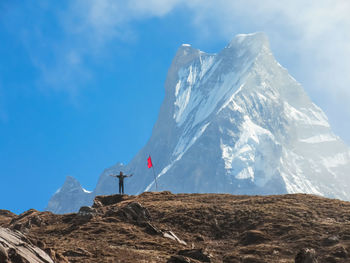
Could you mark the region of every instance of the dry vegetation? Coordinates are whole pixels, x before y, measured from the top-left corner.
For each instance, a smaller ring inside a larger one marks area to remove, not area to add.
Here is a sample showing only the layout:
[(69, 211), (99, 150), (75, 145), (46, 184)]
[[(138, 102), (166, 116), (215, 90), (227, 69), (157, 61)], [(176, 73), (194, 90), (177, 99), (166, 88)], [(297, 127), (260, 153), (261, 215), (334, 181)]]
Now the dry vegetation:
[(236, 196), (224, 194), (172, 194), (168, 192), (144, 193), (138, 196), (101, 196), (96, 198), (93, 208), (84, 207), (78, 214), (55, 215), (49, 212), (41, 212), (30, 210), (18, 216), (0, 209), (0, 225), (24, 232), (32, 243), (44, 249), (57, 262), (124, 262), (239, 262), (248, 263), (271, 262), (294, 262), (297, 254), (303, 248), (315, 249), (318, 262), (350, 262), (348, 255), (350, 248), (350, 203), (303, 194), (272, 196)]

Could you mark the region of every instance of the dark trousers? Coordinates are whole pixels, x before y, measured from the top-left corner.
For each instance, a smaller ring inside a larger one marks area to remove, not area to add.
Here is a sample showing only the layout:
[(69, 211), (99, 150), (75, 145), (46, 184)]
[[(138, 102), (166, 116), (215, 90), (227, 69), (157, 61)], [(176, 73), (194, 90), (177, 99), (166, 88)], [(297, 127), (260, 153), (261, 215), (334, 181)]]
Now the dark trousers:
[(119, 194), (124, 194), (124, 186), (123, 182), (119, 182)]

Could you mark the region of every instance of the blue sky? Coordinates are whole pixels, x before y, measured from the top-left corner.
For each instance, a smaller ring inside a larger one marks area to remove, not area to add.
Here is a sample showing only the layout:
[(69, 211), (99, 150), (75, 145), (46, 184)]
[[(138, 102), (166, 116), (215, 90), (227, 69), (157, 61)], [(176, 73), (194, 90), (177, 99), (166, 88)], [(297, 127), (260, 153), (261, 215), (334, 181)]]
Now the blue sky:
[(346, 0), (297, 1), (219, 0), (215, 1), (153, 0), (112, 0), (30, 1), (2, 0), (0, 6), (0, 207), (18, 213), (31, 208), (43, 210), (52, 194), (62, 185), (67, 175), (76, 177), (86, 189), (93, 190), (99, 175), (104, 169), (118, 162), (128, 163), (149, 138), (164, 95), (163, 86), (168, 68), (177, 49), (183, 42), (207, 52), (219, 52), (236, 34), (263, 31), (269, 36), (272, 50), (279, 62), (302, 84), (309, 95), (326, 113), (336, 134), (350, 145), (350, 73), (350, 3)]

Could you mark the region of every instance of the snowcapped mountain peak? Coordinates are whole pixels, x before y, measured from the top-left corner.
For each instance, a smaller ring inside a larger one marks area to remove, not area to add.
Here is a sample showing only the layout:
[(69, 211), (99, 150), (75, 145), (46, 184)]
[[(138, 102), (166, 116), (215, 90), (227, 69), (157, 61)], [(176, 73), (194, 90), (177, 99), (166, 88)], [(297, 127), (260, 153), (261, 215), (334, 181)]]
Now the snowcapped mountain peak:
[(242, 34), (236, 35), (226, 47), (226, 49), (248, 49), (253, 53), (257, 54), (258, 53), (263, 49), (270, 50), (270, 47), (269, 40), (266, 34), (262, 32), (256, 32), (258, 33), (246, 34)]
[[(349, 200), (350, 149), (333, 133), (324, 112), (312, 102), (300, 84), (276, 60), (271, 52), (266, 34), (258, 33), (237, 35), (226, 47), (216, 54), (209, 54), (187, 45), (180, 46), (173, 60), (165, 82), (165, 97), (150, 139), (128, 165), (118, 164), (104, 171), (100, 177), (95, 191), (90, 194), (79, 188), (77, 183), (71, 180), (49, 202), (50, 211), (65, 211), (64, 206), (72, 207), (67, 198), (79, 198), (75, 206), (91, 201), (92, 196), (116, 192), (116, 181), (108, 175), (121, 170), (135, 175), (126, 181), (126, 192), (133, 194), (156, 190), (169, 190), (175, 193), (182, 192), (249, 194), (277, 194), (302, 192)], [(149, 154), (151, 154), (159, 189), (155, 188), (153, 171), (147, 168), (146, 163)], [(66, 188), (78, 189), (74, 195)]]
[[(259, 33), (237, 35), (223, 50), (216, 54), (209, 54), (187, 46), (180, 47), (170, 68), (165, 85), (166, 95), (150, 141), (146, 145), (127, 167), (136, 172), (148, 173), (137, 166), (142, 164), (142, 155), (146, 152), (154, 152), (154, 159), (158, 159), (159, 165), (158, 177), (161, 185), (174, 192), (223, 192), (247, 194), (270, 194), (304, 192), (346, 199), (350, 199), (345, 186), (349, 185), (350, 162), (349, 149), (331, 130), (326, 115), (309, 98), (300, 84), (277, 62), (270, 49), (269, 40), (265, 33)], [(136, 187), (136, 193), (155, 188), (150, 178), (144, 181), (146, 188)]]
[(176, 68), (175, 70), (178, 70), (179, 67), (183, 67), (184, 66), (191, 61), (200, 56), (204, 52), (202, 52), (198, 49), (193, 48), (191, 45), (186, 44), (182, 44), (178, 49), (173, 61), (172, 66), (171, 68), (177, 67)]
[(93, 193), (83, 188), (79, 182), (75, 178), (71, 176), (67, 176), (65, 181), (62, 187), (56, 191), (56, 192), (52, 197), (49, 202), (46, 210), (50, 211), (54, 211), (56, 213), (66, 213), (79, 210), (81, 206), (88, 204), (92, 201), (93, 197)]
[(61, 191), (70, 190), (79, 190), (83, 189), (80, 183), (75, 178), (71, 176), (67, 176), (65, 181), (61, 189)]
[(196, 56), (200, 55), (201, 51), (200, 50), (195, 48), (188, 44), (182, 44), (178, 49), (177, 54), (176, 52), (175, 58), (178, 57), (195, 56)]
[[(171, 68), (172, 76), (172, 82), (177, 82), (168, 86), (175, 87), (175, 89), (170, 91), (175, 94), (175, 99), (173, 113), (173, 117), (178, 126), (182, 126), (187, 120), (189, 115), (194, 120), (193, 126), (201, 122), (217, 109), (218, 105), (225, 100), (227, 96), (232, 96), (235, 91), (240, 88), (254, 65), (258, 64), (257, 60), (260, 59), (260, 64), (277, 64), (269, 48), (269, 42), (267, 36), (263, 33), (255, 33), (253, 34), (239, 35), (234, 38), (227, 47), (217, 54), (210, 54), (191, 48), (192, 56), (186, 56), (186, 59), (180, 58), (177, 53)], [(186, 51), (183, 46), (179, 50), (190, 55), (189, 47), (186, 46)], [(263, 69), (255, 67), (257, 71)]]

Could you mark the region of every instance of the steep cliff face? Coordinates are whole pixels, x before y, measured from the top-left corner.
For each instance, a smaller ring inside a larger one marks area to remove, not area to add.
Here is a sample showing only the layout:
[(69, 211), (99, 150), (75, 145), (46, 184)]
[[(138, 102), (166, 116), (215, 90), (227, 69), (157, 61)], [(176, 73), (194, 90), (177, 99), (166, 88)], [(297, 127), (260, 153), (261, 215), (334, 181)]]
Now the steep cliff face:
[(350, 149), (332, 131), (325, 114), (308, 97), (302, 87), (275, 59), (270, 50), (267, 36), (261, 32), (256, 34), (238, 35), (218, 54), (209, 54), (193, 48), (189, 45), (182, 45), (177, 52), (168, 73), (165, 85), (165, 97), (150, 139), (129, 164), (125, 166), (116, 165), (103, 173), (93, 195), (112, 193), (115, 183), (108, 173), (121, 170), (135, 174), (127, 182), (128, 193), (134, 194), (146, 191), (154, 191), (153, 171), (146, 166), (146, 159), (151, 153), (158, 182), (159, 190), (169, 190), (176, 193), (181, 192), (251, 194), (309, 193), (350, 200), (349, 186), (350, 162)]

